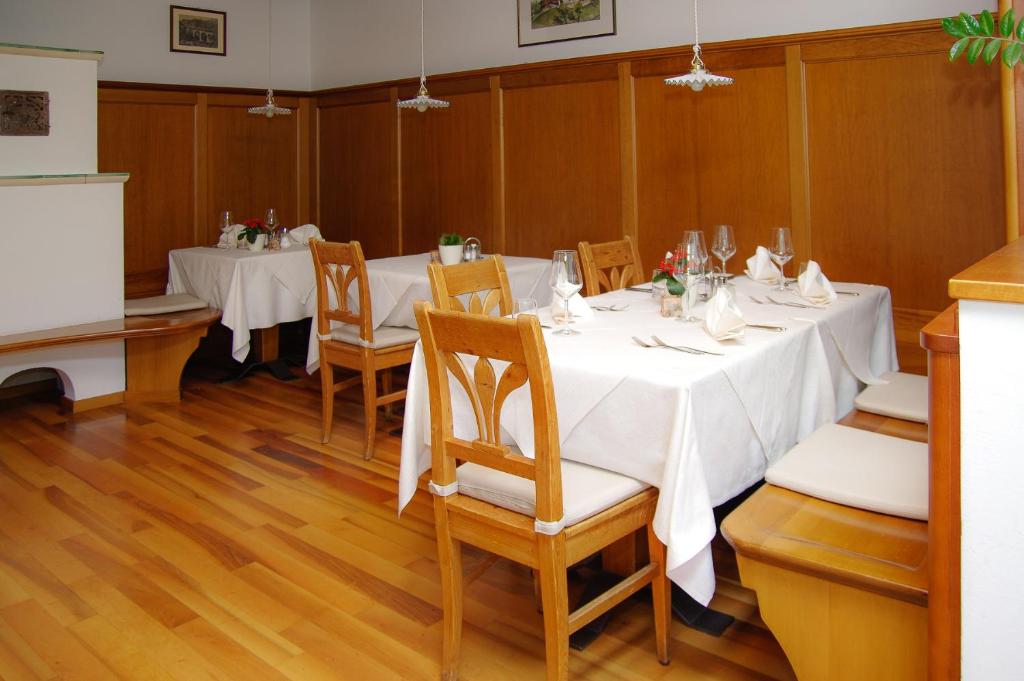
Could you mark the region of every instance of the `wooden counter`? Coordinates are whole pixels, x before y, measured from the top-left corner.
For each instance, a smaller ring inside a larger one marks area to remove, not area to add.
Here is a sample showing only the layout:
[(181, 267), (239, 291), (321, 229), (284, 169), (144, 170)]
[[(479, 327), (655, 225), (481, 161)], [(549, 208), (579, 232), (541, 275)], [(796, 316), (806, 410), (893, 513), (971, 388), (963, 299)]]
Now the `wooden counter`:
[(968, 299), (984, 301), (1001, 302), (1024, 303), (1024, 239), (1018, 239), (971, 266), (950, 280), (948, 290), (951, 297), (958, 299)]

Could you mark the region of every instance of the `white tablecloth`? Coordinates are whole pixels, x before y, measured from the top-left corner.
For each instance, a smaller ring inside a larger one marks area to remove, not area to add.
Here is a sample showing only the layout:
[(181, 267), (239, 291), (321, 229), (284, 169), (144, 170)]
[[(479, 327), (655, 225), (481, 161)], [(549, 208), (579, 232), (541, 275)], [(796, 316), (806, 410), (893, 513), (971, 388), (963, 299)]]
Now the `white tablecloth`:
[[(375, 329), (383, 325), (417, 328), (413, 307), (414, 301), (432, 299), (427, 272), (429, 253), (367, 260), (367, 273), (370, 285), (373, 325)], [(503, 256), (513, 298), (535, 298), (541, 307), (550, 304), (552, 296), (549, 280), (551, 261), (543, 259), (511, 256)], [(307, 357), (307, 370), (310, 374), (319, 367), (318, 345), (314, 320)], [(357, 292), (354, 286), (349, 290), (350, 304), (358, 310)]]
[[(587, 300), (630, 305), (625, 312), (596, 312), (593, 318), (575, 322), (582, 335), (563, 338), (544, 332), (555, 389), (562, 456), (631, 476), (660, 488), (660, 498), (653, 528), (668, 547), (668, 576), (704, 604), (713, 596), (715, 583), (709, 543), (716, 532), (712, 509), (763, 478), (767, 465), (816, 429), (851, 410), (859, 381), (897, 368), (890, 295), (884, 287), (837, 283), (837, 289), (860, 292), (860, 296), (842, 296), (826, 310), (753, 304), (747, 294), (777, 296), (761, 284), (737, 278), (737, 299), (748, 322), (778, 323), (788, 328), (783, 334), (749, 328), (742, 340), (716, 343), (697, 325), (660, 317), (650, 295), (622, 290)], [(430, 468), (428, 395), (422, 356), (418, 347), (411, 369), (404, 424), (399, 483), (399, 510), (412, 499), (420, 475)], [(509, 436), (529, 455), (532, 451), (532, 416), (528, 393), (521, 389), (511, 395), (503, 408), (502, 423)], [(633, 334), (649, 341), (652, 333), (665, 341), (721, 352), (724, 356), (697, 356), (666, 349), (645, 349), (630, 341)], [(471, 412), (462, 387), (452, 387), (457, 435), (474, 437)], [(783, 293), (776, 299), (798, 301), (794, 293)]]
[(250, 350), (250, 333), (252, 329), (269, 328), (281, 323), (295, 321), (313, 316), (316, 309), (315, 281), (309, 247), (297, 245), (285, 250), (256, 252), (245, 249), (223, 249), (202, 247), (174, 250), (169, 253), (169, 270), (168, 293), (189, 293), (222, 310), (222, 323), (233, 331), (232, 356), (239, 362), (244, 361)]

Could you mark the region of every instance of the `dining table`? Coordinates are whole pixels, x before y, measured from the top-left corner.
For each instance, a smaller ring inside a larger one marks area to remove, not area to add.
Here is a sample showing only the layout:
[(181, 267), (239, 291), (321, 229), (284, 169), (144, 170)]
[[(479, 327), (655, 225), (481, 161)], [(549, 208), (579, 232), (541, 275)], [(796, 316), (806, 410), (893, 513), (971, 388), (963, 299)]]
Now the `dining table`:
[[(853, 409), (853, 399), (864, 384), (880, 382), (882, 373), (898, 370), (890, 292), (883, 286), (837, 282), (838, 298), (829, 305), (810, 304), (791, 288), (781, 292), (742, 276), (731, 279), (731, 293), (748, 325), (738, 339), (720, 342), (711, 338), (702, 324), (663, 316), (647, 285), (639, 290), (624, 289), (586, 298), (594, 314), (572, 320), (578, 335), (554, 335), (552, 318), (545, 309), (539, 313), (554, 387), (561, 457), (630, 476), (660, 489), (653, 530), (667, 547), (667, 571), (671, 580), (705, 606), (716, 590), (710, 543), (717, 532), (713, 509), (763, 479), (767, 467), (822, 425), (833, 422)], [(429, 396), (421, 345), (417, 346), (410, 370), (401, 448), (398, 506), (400, 512), (410, 502), (430, 464)], [(528, 393), (521, 388), (509, 396), (502, 410), (502, 438), (530, 457), (533, 452), (533, 421)], [(475, 439), (477, 427), (464, 389), (452, 380), (453, 413), (456, 436)], [(659, 346), (654, 338), (667, 345), (697, 349), (707, 355)], [(783, 330), (749, 327), (749, 323), (778, 327)], [(696, 316), (703, 316), (707, 303), (697, 305)]]

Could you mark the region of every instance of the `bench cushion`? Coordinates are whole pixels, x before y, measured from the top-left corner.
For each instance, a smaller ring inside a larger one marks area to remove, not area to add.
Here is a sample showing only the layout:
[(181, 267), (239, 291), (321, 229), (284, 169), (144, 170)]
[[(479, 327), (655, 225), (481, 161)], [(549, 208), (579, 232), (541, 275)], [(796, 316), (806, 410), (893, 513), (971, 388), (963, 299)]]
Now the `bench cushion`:
[[(562, 459), (561, 463), (565, 527), (574, 525), (643, 491), (648, 485), (635, 479), (602, 469)], [(465, 463), (456, 469), (460, 493), (535, 518), (535, 486), (532, 481), (472, 463)]]
[(928, 424), (928, 377), (900, 372), (886, 373), (881, 377), (889, 383), (869, 386), (855, 398), (855, 406), (862, 411)]
[(194, 310), (209, 307), (206, 302), (188, 294), (170, 294), (167, 295), (125, 300), (125, 309), (124, 313), (125, 317), (136, 316), (147, 316)]
[(920, 520), (928, 519), (928, 449), (926, 444), (834, 424), (829, 424), (816, 431), (769, 468), (764, 479), (769, 483), (821, 499), (862, 509)]

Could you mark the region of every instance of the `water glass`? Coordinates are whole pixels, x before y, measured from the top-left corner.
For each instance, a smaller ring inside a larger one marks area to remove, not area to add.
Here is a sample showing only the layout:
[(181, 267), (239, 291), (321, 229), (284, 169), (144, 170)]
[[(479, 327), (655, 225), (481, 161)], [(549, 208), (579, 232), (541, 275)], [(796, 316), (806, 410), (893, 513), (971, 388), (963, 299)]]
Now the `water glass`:
[(729, 225), (722, 224), (716, 225), (713, 229), (713, 236), (712, 251), (716, 257), (720, 259), (722, 267), (721, 272), (726, 274), (726, 262), (736, 253), (737, 247), (733, 227)]
[(538, 304), (535, 298), (518, 298), (514, 300), (512, 314), (513, 318), (517, 318), (520, 314), (529, 314), (536, 315), (538, 311)]
[(781, 227), (773, 230), (773, 236), (769, 251), (771, 259), (778, 265), (781, 274), (778, 289), (780, 291), (784, 291), (786, 282), (784, 267), (787, 262), (792, 259), (795, 253), (790, 229), (787, 227)]
[(571, 315), (569, 308), (569, 299), (582, 289), (583, 281), (576, 252), (572, 250), (555, 250), (552, 259), (552, 267), (550, 277), (550, 284), (556, 297), (562, 300), (564, 304), (564, 314), (561, 327), (552, 332), (557, 335), (576, 335), (581, 333), (570, 328)]

